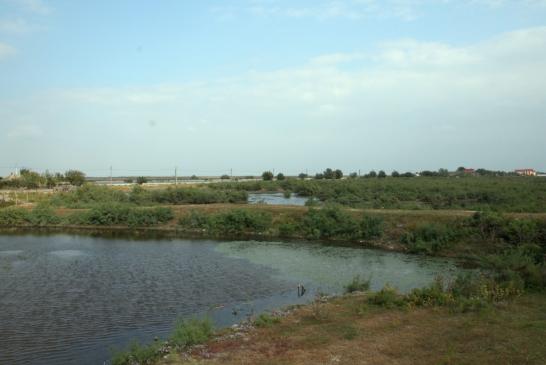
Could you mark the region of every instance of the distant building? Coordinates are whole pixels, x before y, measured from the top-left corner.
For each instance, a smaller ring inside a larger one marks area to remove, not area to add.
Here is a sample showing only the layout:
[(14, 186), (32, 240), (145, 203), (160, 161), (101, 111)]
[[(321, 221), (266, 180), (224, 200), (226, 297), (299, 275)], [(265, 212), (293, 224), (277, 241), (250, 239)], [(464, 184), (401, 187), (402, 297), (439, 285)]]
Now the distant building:
[(462, 171), (466, 174), (473, 174), (475, 173), (475, 169), (471, 168), (466, 168)]
[(516, 168), (515, 173), (521, 176), (536, 176), (537, 174), (537, 172), (533, 169), (517, 169)]

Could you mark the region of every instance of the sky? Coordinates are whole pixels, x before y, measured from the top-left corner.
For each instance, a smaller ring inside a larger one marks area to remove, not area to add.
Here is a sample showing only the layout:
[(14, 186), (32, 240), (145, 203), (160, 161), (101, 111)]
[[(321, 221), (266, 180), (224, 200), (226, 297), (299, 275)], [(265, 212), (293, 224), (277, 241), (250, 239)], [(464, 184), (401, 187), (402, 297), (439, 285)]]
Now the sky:
[(509, 170), (528, 167), (546, 171), (546, 0), (266, 0), (92, 1), (0, 0), (0, 177), (8, 174), (16, 167), (55, 171), (79, 169), (93, 176), (107, 176), (111, 165), (115, 175), (169, 175), (177, 166), (180, 175), (251, 174), (273, 169), (286, 174), (315, 173), (331, 166), (345, 172), (379, 170), (418, 171), (429, 169), (467, 167)]

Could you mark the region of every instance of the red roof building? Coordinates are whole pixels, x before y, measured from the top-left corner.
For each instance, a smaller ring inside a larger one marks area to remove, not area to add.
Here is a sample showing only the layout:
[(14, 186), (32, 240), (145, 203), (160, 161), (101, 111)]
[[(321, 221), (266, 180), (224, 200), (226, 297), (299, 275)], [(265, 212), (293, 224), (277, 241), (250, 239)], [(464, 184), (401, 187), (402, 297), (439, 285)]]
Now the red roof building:
[(537, 174), (535, 170), (533, 169), (527, 168), (529, 169), (517, 169), (516, 168), (515, 173), (522, 176), (536, 176)]

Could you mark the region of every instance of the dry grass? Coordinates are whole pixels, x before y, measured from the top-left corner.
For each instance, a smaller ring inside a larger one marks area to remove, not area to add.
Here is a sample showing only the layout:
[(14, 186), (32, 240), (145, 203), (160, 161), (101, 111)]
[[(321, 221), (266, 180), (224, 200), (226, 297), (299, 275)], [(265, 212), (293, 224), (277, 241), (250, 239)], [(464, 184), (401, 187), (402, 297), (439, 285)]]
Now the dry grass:
[(288, 364), (299, 365), (332, 364), (530, 364), (546, 364), (546, 295), (528, 295), (485, 313), (450, 313), (447, 309), (431, 308), (402, 311), (369, 307), (363, 310), (363, 298), (356, 296), (337, 299), (325, 305), (329, 315), (323, 318), (316, 317), (311, 306), (301, 308), (272, 327), (256, 329), (245, 338), (220, 342), (210, 341), (207, 351), (212, 355), (208, 360), (195, 353), (191, 360), (184, 360), (177, 356), (171, 356), (161, 364), (224, 364), (228, 365), (255, 364)]

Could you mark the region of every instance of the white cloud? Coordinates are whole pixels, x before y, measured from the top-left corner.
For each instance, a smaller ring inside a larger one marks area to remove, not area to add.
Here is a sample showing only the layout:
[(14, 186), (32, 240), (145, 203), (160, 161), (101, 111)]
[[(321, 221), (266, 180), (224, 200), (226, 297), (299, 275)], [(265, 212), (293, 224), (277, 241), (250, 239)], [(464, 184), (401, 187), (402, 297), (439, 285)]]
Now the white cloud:
[[(322, 55), (311, 59), (306, 65), (267, 72), (252, 72), (236, 77), (212, 81), (180, 85), (163, 85), (126, 89), (82, 89), (63, 92), (62, 96), (76, 102), (124, 107), (132, 106), (152, 107), (160, 105), (172, 105), (181, 107), (207, 105), (230, 110), (236, 105), (247, 104), (249, 109), (294, 107), (301, 110), (309, 108), (321, 107), (329, 113), (350, 110), (354, 112), (368, 102), (373, 109), (379, 109), (378, 100), (388, 104), (394, 101), (402, 104), (418, 99), (422, 106), (432, 107), (437, 100), (453, 100), (453, 94), (479, 106), (479, 101), (505, 98), (523, 104), (546, 99), (546, 86), (541, 80), (546, 79), (546, 27), (538, 27), (504, 34), (483, 43), (462, 47), (456, 47), (448, 44), (421, 42), (414, 40), (401, 40), (381, 44), (372, 52), (341, 53)], [(343, 65), (350, 62), (352, 66), (347, 70)], [(492, 90), (489, 85), (498, 85)]]
[(13, 47), (9, 45), (4, 43), (0, 43), (0, 60), (1, 60), (15, 54), (16, 52), (16, 51)]
[(0, 33), (20, 34), (24, 34), (33, 32), (41, 29), (41, 27), (36, 26), (29, 23), (25, 20), (20, 18), (14, 19), (0, 19)]
[[(355, 165), (360, 155), (375, 159), (380, 167), (388, 169), (381, 161), (399, 161), (400, 166), (457, 166), (461, 160), (492, 168), (512, 168), (519, 164), (540, 166), (543, 162), (546, 104), (546, 26), (503, 34), (487, 41), (466, 46), (403, 40), (381, 44), (371, 52), (342, 53), (319, 56), (300, 66), (264, 72), (252, 71), (235, 77), (184, 84), (168, 84), (127, 88), (97, 88), (59, 91), (22, 103), (19, 108), (7, 108), (0, 101), (0, 120), (25, 125), (30, 121), (37, 125), (52, 127), (51, 135), (77, 133), (82, 139), (78, 142), (92, 150), (97, 143), (117, 145), (117, 141), (129, 140), (128, 145), (120, 148), (137, 154), (130, 146), (139, 145), (143, 151), (157, 151), (156, 158), (169, 153), (169, 146), (183, 146), (185, 152), (206, 147), (208, 158), (217, 162), (217, 156), (233, 161), (257, 160), (266, 161), (270, 157), (292, 159), (320, 161), (325, 164), (351, 160)], [(156, 128), (150, 128), (150, 119), (156, 123)], [(307, 157), (299, 151), (309, 151)]]
[(211, 9), (214, 14), (223, 20), (235, 18), (239, 14), (267, 17), (310, 18), (321, 21), (333, 19), (362, 20), (373, 18), (386, 19), (396, 18), (405, 21), (414, 21), (423, 15), (428, 5), (456, 5), (485, 6), (493, 9), (513, 5), (523, 7), (546, 7), (546, 0), (317, 0), (298, 6), (297, 2), (280, 0), (248, 0), (241, 6), (217, 6)]
[(35, 13), (41, 15), (46, 15), (50, 14), (52, 10), (50, 6), (47, 5), (44, 1), (40, 0), (11, 0), (12, 3), (13, 1), (17, 5), (24, 10)]

